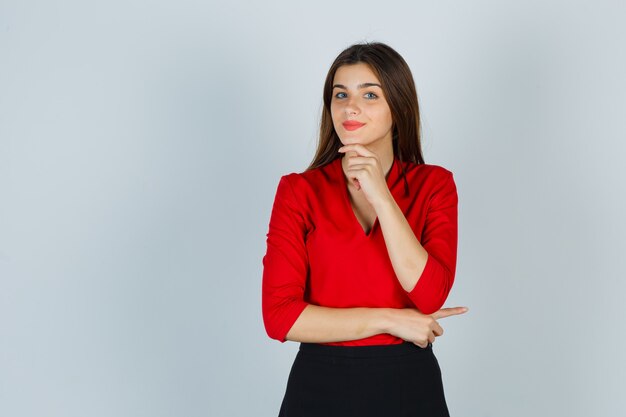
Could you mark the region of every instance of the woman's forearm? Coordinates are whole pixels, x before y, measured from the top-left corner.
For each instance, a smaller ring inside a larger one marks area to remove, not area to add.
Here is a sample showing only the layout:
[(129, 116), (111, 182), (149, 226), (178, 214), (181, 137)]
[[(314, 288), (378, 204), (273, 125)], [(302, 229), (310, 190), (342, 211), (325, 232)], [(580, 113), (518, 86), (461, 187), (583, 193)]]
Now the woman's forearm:
[(287, 334), (285, 339), (300, 342), (317, 343), (340, 342), (360, 339), (387, 332), (391, 321), (391, 311), (387, 308), (368, 308), (364, 307), (346, 308), (334, 308), (318, 306), (309, 304), (302, 312)]
[(416, 237), (400, 208), (392, 197), (377, 205), (377, 211), (378, 217), (382, 230), (389, 256), (391, 262), (399, 282), (405, 291), (409, 292), (414, 288), (426, 265), (428, 254)]

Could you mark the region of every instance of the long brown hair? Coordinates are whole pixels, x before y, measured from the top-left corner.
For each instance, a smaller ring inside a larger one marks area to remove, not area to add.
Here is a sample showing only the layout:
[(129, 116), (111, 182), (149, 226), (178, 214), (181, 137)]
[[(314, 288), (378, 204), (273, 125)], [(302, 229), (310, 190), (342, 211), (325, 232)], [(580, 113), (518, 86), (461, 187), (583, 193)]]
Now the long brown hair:
[[(329, 70), (324, 84), (323, 95), (323, 104), (318, 145), (315, 155), (307, 170), (322, 166), (342, 156), (337, 152), (342, 144), (334, 128), (330, 109), (332, 96), (334, 76), (338, 68), (344, 65), (363, 63), (368, 65), (380, 81), (382, 89), (391, 112), (393, 123), (393, 129), (392, 134), (394, 155), (401, 161), (409, 161), (420, 164), (424, 163), (421, 147), (421, 127), (418, 101), (415, 84), (409, 66), (401, 55), (388, 45), (378, 42), (354, 44), (343, 51), (336, 57)], [(405, 177), (405, 191), (409, 191)], [(402, 175), (404, 176), (404, 167), (402, 163)]]

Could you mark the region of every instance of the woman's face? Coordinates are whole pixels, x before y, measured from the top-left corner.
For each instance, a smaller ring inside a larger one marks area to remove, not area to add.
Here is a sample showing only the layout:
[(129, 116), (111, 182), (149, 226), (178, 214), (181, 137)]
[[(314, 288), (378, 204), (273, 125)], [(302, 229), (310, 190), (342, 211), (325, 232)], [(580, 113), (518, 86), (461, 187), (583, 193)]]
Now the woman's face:
[(338, 68), (333, 79), (333, 87), (331, 101), (331, 113), (334, 127), (343, 145), (358, 143), (368, 146), (374, 151), (385, 147), (387, 141), (392, 142), (392, 117), (391, 112), (380, 85), (380, 81), (368, 65), (363, 63), (344, 65)]

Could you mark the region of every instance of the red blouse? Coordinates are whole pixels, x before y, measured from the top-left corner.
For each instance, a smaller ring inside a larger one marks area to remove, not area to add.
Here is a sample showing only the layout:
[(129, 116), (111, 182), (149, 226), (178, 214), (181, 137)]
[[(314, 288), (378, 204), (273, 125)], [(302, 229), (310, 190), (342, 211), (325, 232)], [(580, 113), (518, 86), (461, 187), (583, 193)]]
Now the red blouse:
[[(451, 289), (455, 275), (457, 252), (457, 192), (452, 173), (441, 166), (400, 161), (396, 155), (387, 179), (387, 186), (421, 244), (429, 254), (426, 265), (415, 287), (409, 292), (403, 289), (394, 272), (377, 219), (367, 235), (352, 211), (340, 155), (337, 159), (321, 167), (299, 173), (284, 174), (279, 181), (269, 223), (266, 253), (263, 258), (262, 297), (262, 311), (265, 328), (269, 337), (284, 343), (286, 335), (307, 304), (339, 308), (362, 307), (415, 308), (425, 314), (430, 314), (441, 308)], [(323, 343), (330, 345), (377, 345), (403, 343), (402, 339), (389, 334), (379, 334), (359, 340)], [(405, 183), (401, 174), (401, 164), (404, 164), (409, 193), (405, 196)]]

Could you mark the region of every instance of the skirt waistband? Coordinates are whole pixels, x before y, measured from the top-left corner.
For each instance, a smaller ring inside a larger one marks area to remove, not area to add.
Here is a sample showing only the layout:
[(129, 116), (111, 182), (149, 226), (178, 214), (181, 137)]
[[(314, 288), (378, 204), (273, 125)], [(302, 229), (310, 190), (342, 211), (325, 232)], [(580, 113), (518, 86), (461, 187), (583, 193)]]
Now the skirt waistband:
[(411, 342), (404, 342), (399, 344), (377, 345), (355, 346), (329, 345), (314, 343), (300, 343), (299, 350), (311, 354), (327, 356), (333, 356), (357, 358), (372, 357), (399, 356), (419, 351), (432, 349), (432, 343), (428, 343), (427, 348), (422, 348)]

